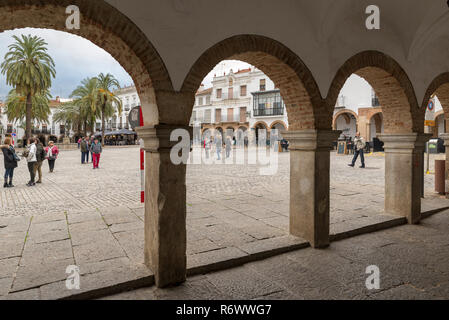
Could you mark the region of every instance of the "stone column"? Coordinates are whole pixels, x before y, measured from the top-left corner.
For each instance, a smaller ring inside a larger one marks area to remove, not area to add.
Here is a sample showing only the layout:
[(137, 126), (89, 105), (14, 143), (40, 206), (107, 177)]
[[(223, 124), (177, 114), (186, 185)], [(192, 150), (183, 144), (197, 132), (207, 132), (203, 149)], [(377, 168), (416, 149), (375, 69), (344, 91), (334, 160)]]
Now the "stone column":
[(447, 133), (445, 133), (440, 135), (440, 138), (444, 140), (444, 145), (446, 150), (445, 153), (445, 160), (446, 158), (445, 165), (445, 183), (446, 197), (449, 198), (449, 193), (448, 195), (449, 187), (449, 134)]
[(283, 137), (289, 141), (290, 159), (290, 233), (295, 236), (301, 237), (309, 241), (312, 247), (317, 248), (327, 247), (329, 244), (329, 224), (330, 162), (330, 151), (332, 148), (332, 142), (337, 140), (342, 131), (302, 130), (304, 131), (287, 131), (283, 133)]
[(409, 133), (411, 134), (383, 134), (378, 137), (384, 142), (385, 156), (385, 212), (407, 218), (408, 223), (413, 224), (419, 223), (421, 215), (421, 200), (424, 190), (424, 158), (423, 153), (425, 148), (425, 144), (431, 136), (427, 134)]
[(145, 171), (145, 247), (144, 251), (145, 263), (154, 272), (156, 285), (162, 287), (183, 282), (186, 278), (186, 164), (177, 165), (173, 164), (170, 158), (170, 151), (178, 142), (170, 142), (170, 136), (172, 131), (176, 129), (186, 129), (192, 137), (192, 128), (184, 126), (166, 125), (151, 126), (136, 128), (139, 137), (144, 140), (144, 148), (146, 152)]

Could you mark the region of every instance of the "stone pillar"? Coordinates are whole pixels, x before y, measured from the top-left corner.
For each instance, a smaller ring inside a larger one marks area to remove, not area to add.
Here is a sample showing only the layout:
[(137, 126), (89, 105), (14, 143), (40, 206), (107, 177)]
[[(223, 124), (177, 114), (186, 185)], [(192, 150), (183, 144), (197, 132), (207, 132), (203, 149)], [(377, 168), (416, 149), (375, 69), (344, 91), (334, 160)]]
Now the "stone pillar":
[(301, 237), (309, 241), (312, 247), (317, 248), (327, 247), (329, 244), (329, 224), (330, 162), (330, 151), (332, 148), (332, 142), (337, 140), (341, 133), (341, 131), (302, 130), (304, 131), (287, 131), (283, 133), (283, 137), (289, 141), (290, 159), (290, 233), (295, 236)]
[(445, 165), (445, 183), (446, 197), (449, 198), (448, 189), (449, 191), (449, 133), (445, 133), (440, 135), (440, 138), (444, 140), (445, 152), (445, 160), (446, 158)]
[(421, 198), (424, 192), (424, 158), (423, 153), (425, 148), (425, 144), (431, 136), (427, 134), (409, 133), (411, 134), (383, 134), (378, 137), (384, 142), (385, 156), (385, 212), (407, 218), (408, 223), (413, 224), (419, 223), (421, 215)]
[(145, 170), (145, 247), (144, 251), (145, 263), (154, 272), (156, 285), (162, 287), (183, 282), (186, 278), (186, 164), (177, 165), (173, 164), (170, 158), (170, 150), (179, 142), (170, 142), (170, 136), (172, 131), (176, 129), (186, 129), (192, 137), (192, 128), (185, 126), (163, 125), (136, 128), (139, 138), (144, 139), (144, 149), (146, 153)]

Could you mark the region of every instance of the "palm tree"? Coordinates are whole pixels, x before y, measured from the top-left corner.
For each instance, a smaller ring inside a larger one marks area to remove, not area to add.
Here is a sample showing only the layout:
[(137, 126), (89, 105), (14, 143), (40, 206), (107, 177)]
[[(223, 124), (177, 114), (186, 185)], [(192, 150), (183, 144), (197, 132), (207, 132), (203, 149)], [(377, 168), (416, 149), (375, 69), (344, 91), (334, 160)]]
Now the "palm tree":
[(27, 96), (23, 95), (17, 93), (16, 89), (12, 89), (9, 93), (5, 104), (6, 104), (5, 112), (8, 118), (9, 119), (14, 122), (22, 122), (26, 119), (28, 123), (28, 114), (30, 120), (30, 124), (29, 128), (27, 122), (25, 126), (26, 129), (30, 128), (31, 133), (31, 123), (34, 123), (36, 120), (39, 124), (44, 123), (48, 123), (48, 118), (51, 113), (49, 103), (51, 96), (48, 89), (36, 94), (31, 97), (31, 103), (32, 107), (29, 115), (28, 112), (28, 100)]
[(74, 99), (72, 104), (78, 106), (80, 115), (80, 120), (84, 126), (84, 134), (87, 135), (87, 130), (88, 124), (91, 128), (95, 127), (96, 118), (100, 116), (98, 105), (99, 100), (98, 93), (98, 80), (95, 78), (85, 78), (81, 83), (72, 93), (69, 97)]
[(116, 105), (119, 116), (121, 116), (122, 112), (122, 103), (120, 99), (113, 93), (114, 90), (121, 89), (118, 80), (114, 76), (109, 73), (105, 75), (102, 73), (96, 78), (98, 81), (98, 89), (99, 105), (101, 117), (102, 125), (102, 144), (104, 144), (105, 122), (105, 118), (108, 114), (113, 115), (109, 112), (114, 109), (114, 105)]
[(15, 42), (9, 46), (9, 50), (4, 57), (4, 62), (1, 64), (2, 74), (6, 76), (7, 85), (14, 87), (17, 95), (26, 97), (26, 106), (25, 110), (26, 126), (26, 131), (25, 135), (27, 139), (31, 136), (31, 127), (33, 115), (33, 97), (38, 95), (45, 96), (48, 90), (51, 86), (51, 77), (55, 78), (56, 73), (54, 61), (47, 52), (47, 43), (40, 37), (28, 35), (29, 36), (22, 35), (21, 38), (14, 36)]
[(79, 106), (75, 104), (71, 103), (64, 103), (57, 109), (53, 116), (53, 121), (61, 123), (65, 123), (64, 124), (66, 128), (76, 129), (80, 134), (81, 122), (82, 122), (81, 117), (81, 111)]

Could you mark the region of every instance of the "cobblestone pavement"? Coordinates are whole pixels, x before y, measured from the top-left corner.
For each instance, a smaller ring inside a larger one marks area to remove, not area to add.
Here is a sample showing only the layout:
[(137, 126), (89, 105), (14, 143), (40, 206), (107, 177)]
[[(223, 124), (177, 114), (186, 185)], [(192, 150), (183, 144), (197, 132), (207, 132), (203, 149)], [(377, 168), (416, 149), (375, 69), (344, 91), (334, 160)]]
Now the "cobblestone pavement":
[[(152, 272), (143, 266), (143, 206), (139, 203), (140, 181), (138, 148), (106, 148), (100, 163), (100, 170), (93, 170), (91, 165), (80, 165), (80, 151), (64, 151), (57, 161), (55, 173), (49, 174), (45, 162), (43, 184), (31, 188), (24, 186), (28, 180), (26, 164), (22, 162), (15, 173), (15, 188), (0, 190), (0, 297), (9, 294), (8, 298), (52, 299), (70, 294), (65, 288), (66, 270), (67, 265), (77, 265), (80, 269), (84, 291), (124, 281), (150, 276)], [(189, 165), (187, 176), (187, 203), (188, 267), (196, 267), (215, 261), (235, 258), (267, 248), (273, 248), (297, 243), (288, 234), (289, 180), (289, 153), (281, 153), (278, 174), (270, 176), (261, 176), (257, 165), (242, 166), (238, 165)], [(383, 214), (383, 155), (367, 156), (367, 170), (348, 168), (349, 156), (338, 156), (332, 153), (331, 188), (331, 233), (337, 233), (391, 220), (395, 218)], [(424, 203), (424, 210), (448, 205), (448, 200), (436, 199)], [(433, 196), (432, 188), (433, 176), (426, 175), (427, 196)]]
[[(168, 299), (174, 300), (245, 299), (263, 300), (290, 299), (391, 299), (397, 300), (408, 299), (449, 299), (449, 214), (448, 210), (421, 221), (421, 225), (407, 225), (359, 236), (355, 238), (334, 242), (327, 249), (317, 250), (309, 248), (292, 252), (256, 262), (252, 262), (240, 267), (193, 277), (180, 286), (166, 289), (158, 289), (154, 287), (144, 288), (103, 298), (108, 300), (117, 299), (149, 300)], [(368, 290), (365, 285), (368, 275), (365, 270), (372, 265), (379, 267), (380, 275), (380, 289)]]

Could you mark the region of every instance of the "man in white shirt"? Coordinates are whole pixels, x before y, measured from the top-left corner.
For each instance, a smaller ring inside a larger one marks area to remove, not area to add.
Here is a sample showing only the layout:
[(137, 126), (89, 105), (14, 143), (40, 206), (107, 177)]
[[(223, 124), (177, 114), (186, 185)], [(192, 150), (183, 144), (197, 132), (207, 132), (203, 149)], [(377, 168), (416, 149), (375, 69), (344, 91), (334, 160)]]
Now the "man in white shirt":
[(354, 167), (357, 159), (360, 154), (361, 161), (361, 165), (360, 168), (365, 168), (364, 149), (366, 145), (364, 138), (360, 136), (360, 132), (356, 132), (356, 136), (354, 139), (354, 156), (351, 164), (349, 164), (350, 167)]
[(28, 147), (29, 151), (27, 158), (28, 168), (30, 175), (30, 180), (27, 184), (27, 186), (35, 186), (35, 175), (36, 171), (35, 170), (35, 166), (37, 165), (37, 161), (36, 150), (37, 152), (36, 142), (35, 138), (30, 138)]

